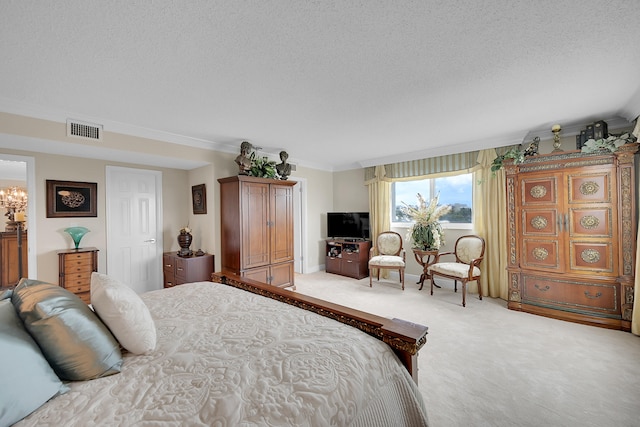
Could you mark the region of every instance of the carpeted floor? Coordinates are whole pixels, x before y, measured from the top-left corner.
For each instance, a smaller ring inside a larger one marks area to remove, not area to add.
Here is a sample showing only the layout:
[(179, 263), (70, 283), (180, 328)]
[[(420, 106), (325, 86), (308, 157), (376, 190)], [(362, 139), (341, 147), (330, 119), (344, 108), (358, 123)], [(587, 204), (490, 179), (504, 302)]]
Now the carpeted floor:
[(467, 295), (467, 308), (461, 307), (461, 294), (453, 292), (452, 284), (443, 283), (443, 289), (437, 289), (430, 297), (428, 282), (420, 292), (415, 277), (407, 277), (405, 292), (394, 279), (375, 281), (370, 289), (368, 278), (358, 280), (322, 272), (295, 276), (297, 292), (387, 317), (396, 317), (429, 326), (428, 341), (419, 354), (419, 387), (427, 405), (430, 422), (433, 427), (477, 426), (640, 426), (640, 338), (629, 333), (576, 324), (508, 310), (505, 301), (486, 297), (482, 302), (474, 295)]

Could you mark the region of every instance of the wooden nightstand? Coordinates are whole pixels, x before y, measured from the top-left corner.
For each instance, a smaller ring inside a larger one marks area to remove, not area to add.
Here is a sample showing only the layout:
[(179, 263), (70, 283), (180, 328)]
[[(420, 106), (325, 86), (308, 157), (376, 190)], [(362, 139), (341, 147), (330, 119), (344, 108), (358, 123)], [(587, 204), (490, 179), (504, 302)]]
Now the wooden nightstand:
[(214, 268), (214, 255), (210, 254), (205, 254), (201, 256), (179, 257), (176, 252), (163, 253), (164, 288), (167, 288), (186, 283), (202, 281), (210, 281)]
[(98, 249), (93, 247), (58, 251), (59, 259), (59, 285), (80, 297), (85, 303), (90, 304), (90, 292), (91, 276), (92, 272), (97, 271), (97, 257)]

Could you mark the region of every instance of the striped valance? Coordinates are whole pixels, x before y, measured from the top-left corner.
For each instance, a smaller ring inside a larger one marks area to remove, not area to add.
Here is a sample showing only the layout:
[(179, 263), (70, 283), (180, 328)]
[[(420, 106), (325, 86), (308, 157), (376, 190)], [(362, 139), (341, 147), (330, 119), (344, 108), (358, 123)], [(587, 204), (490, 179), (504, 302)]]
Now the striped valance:
[[(454, 172), (469, 170), (477, 166), (478, 151), (473, 151), (430, 158), (420, 159), (384, 165), (386, 180), (402, 180), (408, 178), (414, 178), (422, 176), (446, 174)], [(375, 178), (375, 167), (367, 167), (365, 170), (365, 183)]]

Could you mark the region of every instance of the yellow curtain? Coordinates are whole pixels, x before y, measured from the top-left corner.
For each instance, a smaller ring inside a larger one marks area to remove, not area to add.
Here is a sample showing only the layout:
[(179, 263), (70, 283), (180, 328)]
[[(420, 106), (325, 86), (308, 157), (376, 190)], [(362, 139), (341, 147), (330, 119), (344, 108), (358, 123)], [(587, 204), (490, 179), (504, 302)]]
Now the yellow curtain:
[[(508, 250), (507, 242), (506, 181), (504, 170), (500, 170), (496, 172), (491, 171), (491, 165), (496, 156), (496, 152), (493, 148), (478, 152), (478, 160), (479, 165), (474, 171), (474, 181), (476, 185), (473, 194), (473, 221), (475, 233), (484, 238), (486, 243), (485, 255), (481, 267), (482, 273), (480, 282), (483, 290), (483, 295), (508, 299), (508, 276), (506, 271)], [(470, 281), (469, 292), (477, 292), (477, 284)]]
[[(380, 165), (375, 167), (375, 175), (373, 179), (367, 181), (369, 196), (370, 224), (372, 241), (374, 245), (379, 234), (390, 229), (390, 211), (391, 207), (390, 202), (390, 182), (386, 180), (385, 166)], [(385, 278), (388, 277), (388, 270), (382, 268), (381, 276)]]

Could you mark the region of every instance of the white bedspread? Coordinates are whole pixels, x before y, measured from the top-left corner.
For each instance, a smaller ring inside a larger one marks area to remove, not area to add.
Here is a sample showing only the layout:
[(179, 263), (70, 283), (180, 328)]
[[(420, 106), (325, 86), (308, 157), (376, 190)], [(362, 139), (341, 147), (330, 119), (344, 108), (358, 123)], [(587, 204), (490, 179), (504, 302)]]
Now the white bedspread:
[(360, 331), (332, 320), (280, 302), (227, 286), (209, 282), (201, 282), (150, 292), (141, 296), (152, 312), (158, 333), (158, 344), (155, 351), (147, 355), (126, 354), (121, 374), (85, 382), (70, 383), (71, 391), (50, 401), (17, 425), (22, 426), (87, 426), (91, 425), (158, 426), (425, 426), (427, 422), (423, 400), (410, 376), (387, 345)]

